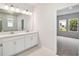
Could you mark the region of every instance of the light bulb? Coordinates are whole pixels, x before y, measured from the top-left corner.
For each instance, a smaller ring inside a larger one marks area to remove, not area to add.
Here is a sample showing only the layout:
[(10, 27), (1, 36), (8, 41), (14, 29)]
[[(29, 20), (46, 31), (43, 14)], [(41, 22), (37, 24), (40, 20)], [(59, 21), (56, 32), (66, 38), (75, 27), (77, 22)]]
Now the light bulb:
[(32, 12), (26, 12), (26, 15), (32, 15)]
[(22, 14), (26, 14), (26, 11), (24, 10), (23, 9)]
[(26, 15), (30, 14), (28, 13), (30, 12), (26, 12)]
[(29, 12), (29, 15), (32, 15), (32, 12)]
[(15, 8), (13, 7), (10, 8), (11, 11), (15, 11)]
[(7, 10), (9, 9), (9, 6), (4, 6), (4, 9)]
[(15, 12), (19, 12), (21, 11), (17, 8), (16, 7)]

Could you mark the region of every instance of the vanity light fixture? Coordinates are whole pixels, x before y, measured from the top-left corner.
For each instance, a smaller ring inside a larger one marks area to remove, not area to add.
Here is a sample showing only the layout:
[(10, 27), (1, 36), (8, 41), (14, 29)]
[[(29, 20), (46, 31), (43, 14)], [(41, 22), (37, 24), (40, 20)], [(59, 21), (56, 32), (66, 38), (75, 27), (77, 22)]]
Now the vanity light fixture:
[(26, 9), (26, 13), (24, 14), (28, 15), (28, 9)]
[(26, 12), (26, 15), (29, 15), (29, 12)]
[(21, 9), (16, 8), (15, 11), (16, 12), (18, 12), (19, 14), (20, 10)]
[(29, 15), (32, 15), (32, 12), (29, 12)]
[(32, 15), (32, 13), (28, 11), (27, 13), (26, 11), (26, 15)]
[(14, 12), (23, 14), (28, 15), (32, 15), (32, 11), (31, 13), (28, 9), (24, 10), (20, 10), (19, 8), (15, 8), (12, 4), (11, 6), (6, 5), (2, 5), (4, 6), (0, 8), (2, 9)]
[(11, 11), (15, 11), (15, 9), (13, 5), (11, 5), (10, 8)]
[(6, 7), (5, 5), (3, 9), (8, 10), (9, 10), (9, 6), (6, 5)]
[(22, 14), (26, 14), (26, 11), (24, 10), (23, 9)]
[(26, 15), (32, 15), (32, 11), (31, 13), (27, 8), (26, 13)]

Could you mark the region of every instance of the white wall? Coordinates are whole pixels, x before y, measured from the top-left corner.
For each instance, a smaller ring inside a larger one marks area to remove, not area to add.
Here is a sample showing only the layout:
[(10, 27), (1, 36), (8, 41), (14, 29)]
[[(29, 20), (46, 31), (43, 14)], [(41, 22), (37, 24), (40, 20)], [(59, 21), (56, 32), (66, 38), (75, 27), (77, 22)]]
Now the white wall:
[(31, 17), (31, 29), (34, 31), (38, 31), (38, 27), (39, 29), (38, 25), (38, 21), (37, 16), (38, 18), (38, 14), (37, 11), (38, 13), (38, 8), (36, 6), (33, 10), (33, 13)]
[(35, 20), (38, 20), (38, 29), (40, 36), (40, 42), (42, 47), (45, 47), (49, 49), (50, 50), (52, 50), (52, 53), (56, 54), (56, 11), (54, 6), (50, 4), (41, 4), (37, 6), (36, 9), (37, 15), (37, 19)]

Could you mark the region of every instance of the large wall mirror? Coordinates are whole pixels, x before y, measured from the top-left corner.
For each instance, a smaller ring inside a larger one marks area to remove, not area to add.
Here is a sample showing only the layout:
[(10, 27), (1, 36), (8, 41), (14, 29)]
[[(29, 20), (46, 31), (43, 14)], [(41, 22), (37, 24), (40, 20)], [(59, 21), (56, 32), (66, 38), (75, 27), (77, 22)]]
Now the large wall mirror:
[(1, 29), (2, 32), (11, 31), (16, 31), (17, 29), (17, 21), (16, 17), (18, 16), (8, 14), (2, 13), (0, 13), (1, 18), (2, 16), (0, 23), (0, 27), (2, 30)]
[[(7, 5), (7, 7), (6, 7), (6, 5), (5, 6), (3, 6), (4, 8), (1, 9), (0, 7), (0, 32), (8, 32), (8, 31), (27, 31), (29, 28), (30, 25), (29, 24), (30, 23), (30, 20), (31, 18), (30, 18), (30, 15), (33, 13), (30, 10), (25, 9), (23, 10), (23, 9), (16, 8), (17, 7), (12, 5), (11, 6)], [(14, 8), (14, 10), (10, 8)], [(8, 8), (7, 10), (6, 8)], [(21, 10), (19, 11), (19, 10)], [(5, 8), (6, 7), (6, 8)], [(21, 11), (21, 12), (20, 12)]]

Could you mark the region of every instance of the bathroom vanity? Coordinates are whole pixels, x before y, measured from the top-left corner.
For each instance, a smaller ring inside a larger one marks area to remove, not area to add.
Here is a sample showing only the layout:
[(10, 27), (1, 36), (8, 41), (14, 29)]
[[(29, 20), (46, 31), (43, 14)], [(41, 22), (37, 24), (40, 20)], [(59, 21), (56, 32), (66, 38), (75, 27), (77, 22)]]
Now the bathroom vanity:
[[(32, 31), (36, 31), (31, 29), (30, 29), (33, 24), (29, 24), (31, 23), (31, 18), (32, 10), (31, 12), (28, 8), (28, 12), (26, 7), (26, 11), (24, 8), (24, 10), (17, 7), (16, 9), (16, 6), (12, 5), (1, 5), (4, 6), (0, 8), (0, 56), (7, 56), (14, 55), (18, 53), (33, 47), (39, 44), (38, 37), (38, 32), (29, 32)], [(18, 12), (18, 10), (22, 11), (23, 12)], [(13, 10), (14, 8), (14, 12)], [(7, 8), (9, 9), (6, 9)]]
[(5, 33), (0, 34), (0, 56), (7, 56), (14, 55), (18, 53), (33, 47), (39, 44), (38, 38), (39, 40), (38, 33), (39, 32), (28, 32), (22, 31), (24, 32), (15, 32), (13, 33), (7, 32), (4, 34)]

